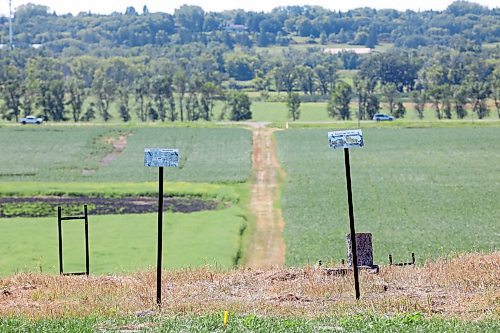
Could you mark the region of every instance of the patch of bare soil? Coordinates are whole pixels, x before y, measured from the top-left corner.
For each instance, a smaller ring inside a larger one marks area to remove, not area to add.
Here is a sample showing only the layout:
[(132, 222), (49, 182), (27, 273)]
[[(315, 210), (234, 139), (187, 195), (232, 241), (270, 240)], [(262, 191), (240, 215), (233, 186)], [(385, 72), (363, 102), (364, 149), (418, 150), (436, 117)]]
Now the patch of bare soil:
[(282, 235), (284, 224), (281, 209), (275, 207), (275, 203), (279, 199), (278, 178), (281, 171), (277, 156), (276, 147), (273, 137), (274, 130), (259, 126), (256, 126), (253, 132), (253, 167), (255, 180), (252, 185), (250, 206), (252, 211), (256, 217), (256, 223), (251, 244), (247, 252), (246, 266), (254, 268), (259, 268), (284, 265), (285, 253), (285, 245)]
[[(204, 268), (193, 270), (164, 271), (162, 283), (162, 314), (168, 315), (191, 314), (197, 315), (225, 311), (241, 314), (253, 313), (268, 316), (282, 316), (313, 317), (367, 313), (386, 315), (420, 312), (427, 316), (437, 315), (447, 318), (453, 317), (467, 320), (500, 319), (500, 251), (489, 254), (469, 254), (425, 264), (421, 267), (382, 266), (379, 274), (360, 273), (361, 300), (355, 301), (352, 275), (327, 275), (324, 269), (311, 267), (297, 268), (274, 268), (262, 270), (239, 269), (226, 272)], [(22, 316), (39, 318), (121, 315), (149, 313), (155, 308), (156, 272), (152, 270), (127, 276), (115, 275), (111, 276), (69, 277), (34, 274), (18, 274), (0, 280), (0, 316)]]
[[(129, 214), (150, 213), (157, 212), (158, 203), (158, 199), (153, 197), (135, 197), (113, 198), (79, 197), (16, 197), (0, 198), (0, 217), (31, 217), (54, 216), (58, 206), (61, 206), (64, 215), (73, 214), (74, 209), (83, 209), (83, 205), (88, 205), (88, 214), (93, 215), (118, 214)], [(164, 199), (164, 210), (169, 211), (187, 213), (208, 210), (213, 210), (219, 208), (221, 203), (215, 200), (208, 200), (195, 198), (169, 197)], [(27, 205), (29, 209), (17, 209), (6, 212), (6, 207), (14, 204), (17, 206)], [(65, 213), (68, 208), (71, 212)], [(31, 207), (36, 203), (36, 208)]]
[(125, 148), (127, 144), (127, 135), (120, 135), (119, 137), (115, 138), (116, 137), (108, 138), (106, 141), (107, 143), (112, 145), (113, 146), (113, 150), (109, 153), (101, 160), (100, 164), (103, 166), (107, 166), (121, 154)]

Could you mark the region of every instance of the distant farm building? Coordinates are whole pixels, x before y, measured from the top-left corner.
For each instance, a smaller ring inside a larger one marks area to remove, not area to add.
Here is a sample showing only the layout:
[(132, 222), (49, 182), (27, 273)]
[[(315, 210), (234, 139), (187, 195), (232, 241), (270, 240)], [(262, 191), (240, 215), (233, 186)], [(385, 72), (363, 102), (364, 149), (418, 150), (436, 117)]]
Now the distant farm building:
[(324, 48), (324, 53), (337, 54), (343, 52), (352, 52), (358, 54), (368, 54), (373, 50), (369, 48), (326, 48), (325, 50)]
[(244, 25), (236, 24), (228, 24), (224, 27), (225, 31), (232, 32), (243, 32), (248, 30), (248, 27)]

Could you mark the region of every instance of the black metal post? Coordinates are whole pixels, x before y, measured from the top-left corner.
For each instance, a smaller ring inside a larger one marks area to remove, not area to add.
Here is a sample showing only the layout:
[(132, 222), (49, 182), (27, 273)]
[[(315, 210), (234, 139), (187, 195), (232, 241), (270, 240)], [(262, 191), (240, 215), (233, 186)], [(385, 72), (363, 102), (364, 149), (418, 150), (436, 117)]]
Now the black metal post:
[(62, 210), (60, 206), (58, 208), (58, 229), (59, 249), (59, 261), (60, 275), (64, 274), (63, 273), (63, 267), (62, 248), (62, 228), (61, 224), (62, 218)]
[(163, 167), (159, 167), (159, 188), (158, 211), (158, 234), (157, 263), (157, 305), (160, 306), (161, 304), (161, 284), (162, 250), (162, 226), (163, 222), (162, 218), (163, 210)]
[(88, 227), (88, 214), (87, 205), (84, 205), (84, 210), (85, 230), (85, 243), (86, 263), (86, 275), (89, 276), (89, 246)]
[(349, 150), (348, 148), (344, 148), (345, 165), (348, 200), (349, 211), (350, 227), (351, 245), (352, 255), (352, 259), (354, 275), (355, 291), (357, 301), (360, 297), (359, 282), (358, 267), (356, 246), (355, 231), (354, 216), (352, 196), (351, 177), (350, 171)]

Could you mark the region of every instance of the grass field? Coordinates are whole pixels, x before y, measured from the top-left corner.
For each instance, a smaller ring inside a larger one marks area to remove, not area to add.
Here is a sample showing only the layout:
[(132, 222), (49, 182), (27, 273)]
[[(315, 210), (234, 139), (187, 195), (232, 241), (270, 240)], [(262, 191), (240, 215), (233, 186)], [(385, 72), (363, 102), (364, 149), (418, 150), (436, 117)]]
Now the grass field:
[[(192, 196), (215, 199), (229, 204), (219, 210), (186, 214), (166, 212), (165, 239), (165, 268), (173, 268), (214, 264), (227, 268), (236, 264), (242, 254), (243, 231), (246, 227), (247, 213), (244, 208), (248, 189), (245, 183), (250, 176), (251, 162), (251, 132), (245, 129), (229, 128), (180, 128), (44, 125), (39, 127), (11, 126), (0, 129), (0, 196), (44, 196), (48, 195), (110, 197), (137, 196), (157, 196), (158, 169), (143, 167), (144, 147), (180, 148), (181, 158), (180, 167), (165, 169), (165, 196)], [(96, 274), (143, 269), (155, 264), (156, 232), (156, 214), (138, 215), (91, 216), (90, 238), (91, 248), (91, 271)], [(57, 237), (55, 212), (53, 218), (24, 218), (0, 219), (0, 275), (12, 274), (17, 271), (39, 271), (57, 273)], [(84, 266), (83, 227), (80, 223), (68, 223), (65, 227), (65, 259), (68, 271), (82, 270)], [(128, 141), (125, 150), (107, 165), (100, 161), (113, 149), (108, 139), (125, 135)]]
[[(157, 196), (158, 192), (158, 182), (143, 182), (139, 183), (125, 182), (100, 182), (96, 183), (86, 182), (2, 182), (0, 185), (0, 196), (15, 196), (19, 197), (40, 196), (75, 196), (98, 197), (124, 197)], [(238, 202), (240, 198), (240, 192), (241, 188), (234, 184), (193, 183), (181, 182), (164, 182), (164, 195), (171, 197), (199, 197), (234, 202)]]
[(0, 318), (0, 330), (7, 333), (23, 331), (27, 333), (36, 332), (87, 332), (104, 331), (108, 332), (131, 331), (164, 332), (269, 332), (305, 333), (328, 332), (391, 332), (411, 333), (416, 332), (448, 333), (461, 333), (494, 332), (500, 330), (500, 324), (494, 321), (466, 322), (455, 320), (433, 319), (427, 319), (418, 313), (401, 316), (390, 316), (360, 315), (336, 318), (332, 317), (313, 320), (300, 318), (263, 317), (250, 314), (229, 317), (228, 325), (224, 327), (222, 314), (216, 314), (201, 316), (178, 316), (170, 318), (152, 317), (141, 318), (125, 317), (70, 319), (72, 318), (33, 321), (19, 318)]
[[(419, 262), (454, 252), (477, 250), (486, 251), (497, 249), (500, 242), (500, 184), (500, 153), (498, 149), (499, 127), (487, 128), (452, 128), (406, 129), (402, 128), (366, 129), (364, 133), (366, 147), (351, 152), (351, 166), (354, 204), (357, 232), (373, 232), (374, 263), (387, 262), (387, 254), (393, 254), (395, 261), (409, 261), (411, 252), (415, 252)], [(280, 159), (287, 174), (282, 201), (282, 206), (286, 223), (284, 235), (287, 249), (286, 264), (291, 265), (300, 265), (320, 259), (338, 261), (346, 256), (345, 235), (349, 232), (343, 151), (330, 151), (327, 142), (327, 129), (292, 129), (276, 133)]]
[[(207, 265), (215, 265), (225, 268), (233, 267), (239, 259), (241, 248), (241, 235), (246, 227), (246, 221), (243, 216), (244, 212), (237, 205), (227, 209), (186, 214), (178, 213), (164, 213), (164, 268), (196, 267)], [(90, 267), (92, 274), (98, 274), (136, 271), (156, 266), (156, 238), (157, 218), (156, 214), (91, 216), (89, 223)], [(41, 271), (45, 273), (55, 273), (59, 271), (58, 262), (57, 217), (52, 218), (23, 218), (1, 219), (0, 248), (0, 277), (23, 271)], [(69, 221), (63, 223), (63, 243), (65, 272), (85, 271), (83, 223)]]
[[(0, 132), (0, 180), (5, 181), (105, 181), (134, 182), (153, 181), (157, 179), (157, 168), (144, 168), (144, 147), (179, 148), (181, 156), (180, 167), (166, 169), (165, 178), (171, 181), (208, 182), (244, 182), (250, 175), (251, 132), (243, 129), (230, 128), (226, 129), (206, 128), (157, 128), (137, 127), (133, 128), (49, 126), (33, 127), (16, 127), (3, 128)], [(127, 149), (107, 166), (103, 166), (99, 161), (112, 149), (111, 145), (105, 143), (106, 138), (128, 135)]]
[[(253, 102), (251, 108), (254, 121), (265, 121), (278, 123), (281, 122), (292, 122), (288, 115), (288, 110), (284, 102)], [(315, 102), (313, 103), (301, 103), (300, 108), (300, 117), (297, 123), (306, 122), (328, 122), (337, 121), (337, 118), (330, 118), (327, 113), (327, 102)], [(424, 113), (424, 117), (422, 120), (418, 119), (412, 103), (405, 103), (407, 112), (404, 118), (394, 121), (394, 123), (404, 123), (410, 121), (415, 122), (425, 122), (432, 121), (439, 122), (433, 109), (427, 108)], [(357, 105), (351, 104), (351, 119), (356, 120)], [(381, 103), (381, 109), (378, 113), (384, 113), (389, 114), (389, 111), (385, 103)], [(477, 116), (470, 111), (464, 120), (477, 120)], [(498, 119), (496, 113), (492, 111), (489, 117), (485, 118), (491, 120)], [(452, 119), (456, 119), (455, 115), (453, 115)], [(284, 91), (281, 95), (285, 96)], [(444, 122), (447, 120), (440, 120)]]

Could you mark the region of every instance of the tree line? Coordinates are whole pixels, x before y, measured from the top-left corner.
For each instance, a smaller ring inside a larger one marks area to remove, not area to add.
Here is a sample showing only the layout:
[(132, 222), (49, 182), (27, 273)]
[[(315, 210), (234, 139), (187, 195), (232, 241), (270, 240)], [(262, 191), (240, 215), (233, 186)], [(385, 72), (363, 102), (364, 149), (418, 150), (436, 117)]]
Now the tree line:
[[(295, 36), (306, 37), (311, 44), (344, 43), (367, 46), (371, 48), (380, 43), (395, 43), (397, 47), (415, 48), (432, 45), (461, 45), (464, 41), (476, 44), (498, 41), (500, 24), (498, 8), (489, 9), (473, 2), (456, 1), (443, 11), (427, 11), (417, 12), (409, 10), (403, 12), (391, 9), (359, 8), (347, 11), (333, 11), (317, 6), (294, 6), (278, 7), (267, 13), (239, 10), (232, 10), (220, 12), (207, 12), (198, 6), (183, 5), (175, 10), (174, 14), (150, 12), (145, 5), (140, 12), (133, 7), (127, 7), (123, 13), (116, 12), (110, 15), (100, 15), (84, 12), (74, 16), (70, 14), (59, 15), (42, 5), (28, 4), (17, 7), (13, 21), (15, 46), (20, 47), (38, 43), (55, 54), (82, 55), (93, 51), (97, 56), (104, 49), (118, 49), (149, 46), (160, 47), (193, 43), (221, 43), (231, 48), (235, 46), (249, 47), (293, 44)], [(8, 17), (0, 17), (0, 43), (8, 44)]]
[[(130, 121), (133, 111), (139, 121), (181, 121), (212, 120), (214, 104), (218, 100), (224, 101), (224, 110), (222, 117), (237, 121), (251, 118), (250, 106), (251, 102), (248, 96), (238, 91), (223, 91), (216, 81), (209, 81), (202, 77), (181, 69), (174, 71), (172, 63), (141, 58), (136, 59), (122, 58), (99, 59), (92, 57), (81, 57), (68, 62), (50, 57), (35, 57), (24, 59), (25, 63), (20, 66), (16, 65), (16, 57), (2, 59), (0, 67), (0, 98), (4, 101), (1, 109), (3, 119), (18, 121), (20, 116), (38, 113), (46, 120), (57, 121), (90, 121), (98, 117), (107, 123), (112, 117), (110, 108), (113, 103), (117, 104), (119, 118), (125, 122)], [(134, 110), (131, 106), (131, 99), (135, 99)], [(84, 108), (86, 99), (92, 101)]]
[[(40, 113), (45, 119), (55, 121), (89, 121), (97, 117), (106, 122), (111, 119), (110, 106), (116, 105), (119, 117), (127, 123), (134, 113), (139, 121), (213, 121), (215, 103), (222, 102), (224, 106), (220, 119), (242, 120), (251, 118), (251, 99), (245, 91), (261, 92), (259, 98), (287, 102), (293, 121), (300, 118), (299, 106), (301, 101), (328, 101), (328, 115), (342, 119), (351, 119), (351, 101), (357, 104), (357, 119), (370, 119), (379, 111), (381, 102), (386, 103), (391, 114), (398, 118), (404, 117), (406, 111), (404, 102), (412, 102), (419, 117), (424, 118), (424, 106), (432, 106), (438, 119), (463, 118), (471, 111), (481, 119), (488, 115), (493, 103), (500, 118), (500, 66), (488, 52), (465, 51), (443, 48), (427, 50), (432, 56), (409, 50), (396, 50), (372, 54), (360, 59), (360, 68), (349, 83), (340, 80), (339, 68), (342, 68), (342, 56), (295, 50), (290, 50), (279, 59), (256, 55), (221, 54), (219, 49), (193, 49), (183, 48), (184, 54), (175, 51), (172, 57), (154, 58), (145, 56), (100, 58), (89, 56), (70, 58), (56, 58), (19, 50), (3, 50), (0, 62), (0, 86), (1, 114), (3, 118), (17, 121), (20, 116)], [(245, 90), (232, 78), (233, 72), (252, 70)]]

